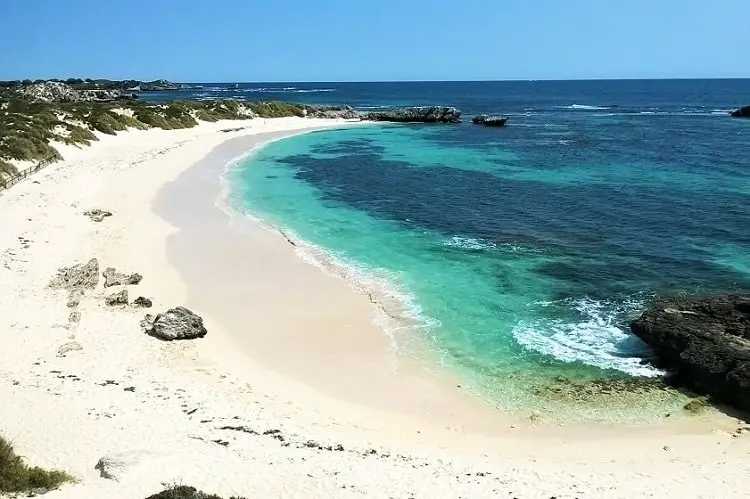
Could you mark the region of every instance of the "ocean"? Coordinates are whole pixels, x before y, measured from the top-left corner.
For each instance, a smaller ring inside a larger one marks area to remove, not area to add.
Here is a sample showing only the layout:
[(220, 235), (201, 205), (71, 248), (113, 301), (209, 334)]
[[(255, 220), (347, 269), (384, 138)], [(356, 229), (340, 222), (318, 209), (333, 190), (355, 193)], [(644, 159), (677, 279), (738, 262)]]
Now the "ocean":
[[(383, 307), (383, 329), (398, 355), (424, 355), (425, 361), (452, 371), (477, 394), (510, 411), (531, 409), (577, 419), (649, 420), (684, 406), (685, 396), (657, 383), (666, 373), (654, 366), (649, 348), (630, 333), (627, 324), (656, 294), (732, 292), (750, 289), (750, 160), (750, 121), (730, 118), (728, 111), (750, 103), (750, 80), (634, 80), (626, 81), (558, 81), (365, 83), (204, 84), (177, 93), (145, 95), (149, 98), (285, 100), (307, 103), (345, 103), (361, 109), (395, 106), (452, 105), (464, 112), (465, 122), (459, 125), (376, 125), (307, 134), (269, 144), (229, 172), (231, 206), (254, 215), (305, 243), (309, 259), (369, 294)], [(511, 118), (506, 128), (485, 128), (470, 124), (471, 115), (499, 113)]]

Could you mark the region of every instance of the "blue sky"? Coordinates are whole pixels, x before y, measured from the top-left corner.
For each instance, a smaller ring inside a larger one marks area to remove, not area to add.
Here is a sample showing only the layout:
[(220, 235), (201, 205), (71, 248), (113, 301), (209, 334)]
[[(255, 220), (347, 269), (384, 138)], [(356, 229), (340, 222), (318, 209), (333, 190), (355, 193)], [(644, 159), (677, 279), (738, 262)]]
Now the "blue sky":
[(3, 27), (3, 48), (0, 57), (0, 79), (70, 77), (91, 77), (148, 79), (165, 78), (178, 81), (339, 81), (635, 78), (750, 77), (747, 59), (750, 48), (750, 0), (209, 0), (0, 0), (0, 21)]

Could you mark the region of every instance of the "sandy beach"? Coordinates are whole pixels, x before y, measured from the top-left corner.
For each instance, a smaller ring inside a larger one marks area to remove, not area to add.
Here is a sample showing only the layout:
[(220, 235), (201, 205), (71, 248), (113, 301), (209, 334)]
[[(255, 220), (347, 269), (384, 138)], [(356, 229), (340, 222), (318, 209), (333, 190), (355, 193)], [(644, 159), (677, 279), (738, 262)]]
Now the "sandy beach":
[[(281, 118), (199, 124), (195, 129), (131, 131), (105, 137), (87, 149), (60, 148), (65, 161), (50, 166), (0, 194), (3, 221), (0, 236), (0, 334), (4, 335), (0, 363), (0, 431), (31, 464), (67, 470), (79, 480), (47, 495), (51, 498), (143, 498), (162, 489), (164, 484), (184, 483), (218, 495), (272, 498), (403, 498), (514, 497), (520, 498), (750, 497), (746, 484), (749, 468), (750, 435), (736, 432), (744, 425), (732, 418), (628, 428), (534, 425), (506, 415), (459, 389), (449, 376), (403, 358), (394, 360), (387, 335), (377, 326), (379, 310), (367, 295), (300, 257), (300, 248), (259, 221), (233, 213), (222, 204), (222, 175), (228, 163), (269, 141), (316, 129), (355, 125), (343, 121)], [(80, 301), (81, 322), (70, 322), (66, 294), (47, 287), (58, 268), (98, 258), (101, 266), (143, 274), (143, 282), (129, 288), (130, 297), (143, 296), (153, 300), (152, 314), (183, 305), (203, 316), (209, 334), (201, 340), (165, 343), (142, 333), (139, 325), (145, 310), (104, 305), (104, 296), (121, 288), (103, 289), (101, 283)], [(105, 479), (94, 466), (107, 455), (117, 462), (114, 479)], [(110, 210), (114, 214), (98, 224), (82, 214), (91, 207)]]

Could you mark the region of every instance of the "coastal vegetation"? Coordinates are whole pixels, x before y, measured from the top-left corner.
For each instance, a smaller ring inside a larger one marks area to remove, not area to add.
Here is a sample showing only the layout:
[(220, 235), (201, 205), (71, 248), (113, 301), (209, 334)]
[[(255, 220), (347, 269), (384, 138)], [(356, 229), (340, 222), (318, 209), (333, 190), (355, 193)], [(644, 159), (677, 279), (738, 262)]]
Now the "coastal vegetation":
[[(145, 499), (223, 499), (215, 494), (207, 494), (198, 490), (194, 487), (182, 485), (176, 485), (168, 488), (161, 492), (150, 496)], [(245, 499), (243, 498), (234, 496), (229, 499)]]
[(139, 100), (56, 102), (34, 100), (12, 88), (0, 89), (0, 177), (16, 174), (17, 170), (12, 161), (29, 161), (39, 164), (57, 161), (63, 158), (54, 147), (54, 143), (82, 146), (97, 140), (94, 131), (112, 135), (120, 131), (131, 129), (161, 128), (166, 130), (195, 127), (199, 120), (214, 122), (219, 120), (246, 119), (257, 117), (270, 118), (305, 115), (305, 106), (284, 102), (242, 102), (234, 100), (192, 101), (174, 101), (164, 104), (145, 103)]
[(47, 470), (37, 467), (30, 467), (15, 452), (11, 444), (0, 436), (0, 493), (27, 493), (44, 492), (55, 489), (64, 483), (73, 481), (72, 477), (63, 471), (53, 470)]

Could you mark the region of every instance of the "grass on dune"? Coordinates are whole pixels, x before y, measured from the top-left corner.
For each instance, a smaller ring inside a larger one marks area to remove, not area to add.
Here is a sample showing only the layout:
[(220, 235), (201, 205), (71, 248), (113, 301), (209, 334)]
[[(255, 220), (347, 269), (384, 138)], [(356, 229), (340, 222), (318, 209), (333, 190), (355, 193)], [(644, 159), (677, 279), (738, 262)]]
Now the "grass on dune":
[(28, 466), (21, 457), (16, 454), (11, 444), (0, 436), (0, 493), (29, 493), (46, 492), (57, 488), (64, 483), (73, 481), (73, 477), (62, 471), (54, 470), (45, 470), (41, 468)]
[(55, 141), (73, 145), (88, 145), (97, 139), (93, 131), (112, 135), (127, 129), (161, 128), (166, 130), (196, 127), (198, 120), (214, 122), (219, 120), (248, 119), (256, 116), (266, 118), (304, 116), (304, 106), (297, 104), (277, 101), (257, 102), (242, 102), (234, 100), (192, 101), (175, 101), (159, 105), (133, 100), (106, 102), (85, 102), (63, 103), (32, 102), (20, 96), (11, 89), (0, 90), (0, 175), (5, 176), (13, 175), (17, 170), (8, 160), (32, 161), (41, 163), (59, 161), (62, 157), (49, 142)]

